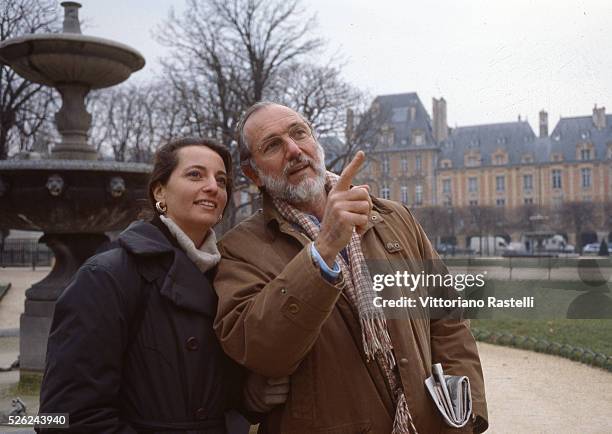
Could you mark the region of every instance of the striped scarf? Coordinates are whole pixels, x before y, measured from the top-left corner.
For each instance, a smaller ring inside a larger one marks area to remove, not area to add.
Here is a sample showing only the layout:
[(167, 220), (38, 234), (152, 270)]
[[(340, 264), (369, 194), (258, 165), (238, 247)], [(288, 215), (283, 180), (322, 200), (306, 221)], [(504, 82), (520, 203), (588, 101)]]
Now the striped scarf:
[[(367, 360), (375, 359), (390, 385), (396, 409), (392, 434), (418, 434), (408, 408), (400, 378), (396, 368), (396, 362), (384, 312), (381, 307), (376, 307), (373, 301), (375, 296), (370, 273), (361, 246), (361, 238), (354, 229), (346, 249), (348, 258), (348, 263), (341, 254), (337, 254), (336, 261), (340, 267), (345, 283), (345, 293), (349, 301), (357, 311), (360, 322), (363, 348)], [(299, 226), (311, 240), (315, 241), (321, 229), (304, 213), (282, 200), (274, 198), (273, 202), (279, 213), (290, 222)], [(326, 172), (326, 188), (330, 189), (335, 186), (339, 177), (331, 172)]]

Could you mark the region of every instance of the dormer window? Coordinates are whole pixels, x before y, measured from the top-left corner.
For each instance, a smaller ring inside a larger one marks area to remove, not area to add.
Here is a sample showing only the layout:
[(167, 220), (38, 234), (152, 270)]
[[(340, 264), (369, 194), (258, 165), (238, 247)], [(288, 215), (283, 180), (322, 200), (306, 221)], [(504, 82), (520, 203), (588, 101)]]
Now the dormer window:
[(590, 132), (588, 131), (583, 131), (581, 134), (581, 138), (584, 140), (588, 139), (590, 136)]
[(591, 149), (581, 149), (580, 154), (580, 159), (584, 161), (591, 160)]
[(522, 163), (527, 163), (525, 164), (532, 163), (533, 163), (533, 156), (529, 154), (525, 155), (523, 155), (522, 159)]
[(414, 130), (413, 131), (412, 136), (413, 144), (417, 146), (421, 146), (424, 145), (425, 141), (425, 136), (422, 130), (418, 129)]

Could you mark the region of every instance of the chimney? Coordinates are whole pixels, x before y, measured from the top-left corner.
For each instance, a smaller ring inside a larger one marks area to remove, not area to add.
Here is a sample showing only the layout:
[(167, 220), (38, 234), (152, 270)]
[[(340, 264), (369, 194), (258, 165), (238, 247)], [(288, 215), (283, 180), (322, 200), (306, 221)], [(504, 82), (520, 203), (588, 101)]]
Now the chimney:
[(440, 142), (446, 140), (448, 136), (447, 113), (446, 102), (443, 97), (439, 99), (432, 98), (433, 125), (433, 137), (436, 142)]
[(598, 108), (596, 104), (595, 105), (593, 109), (593, 122), (594, 126), (598, 129), (602, 129), (606, 128), (606, 118), (605, 107)]
[(548, 137), (548, 113), (544, 110), (542, 109), (539, 113), (539, 137), (542, 138)]

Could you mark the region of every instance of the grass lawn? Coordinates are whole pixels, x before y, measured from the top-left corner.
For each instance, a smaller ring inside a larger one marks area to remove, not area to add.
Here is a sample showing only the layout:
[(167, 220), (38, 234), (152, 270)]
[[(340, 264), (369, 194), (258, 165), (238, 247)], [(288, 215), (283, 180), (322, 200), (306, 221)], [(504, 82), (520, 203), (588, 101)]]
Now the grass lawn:
[(612, 319), (564, 319), (542, 320), (504, 319), (472, 319), (470, 327), (489, 332), (507, 333), (531, 337), (561, 344), (566, 344), (591, 350), (597, 353), (602, 353), (612, 357)]

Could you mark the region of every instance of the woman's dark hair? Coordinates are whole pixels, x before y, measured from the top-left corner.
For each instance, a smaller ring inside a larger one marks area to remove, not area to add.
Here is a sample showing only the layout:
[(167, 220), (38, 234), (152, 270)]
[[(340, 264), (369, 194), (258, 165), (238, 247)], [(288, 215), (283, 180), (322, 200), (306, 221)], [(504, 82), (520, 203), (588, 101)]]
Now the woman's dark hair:
[(226, 190), (227, 192), (228, 204), (231, 199), (233, 178), (232, 180), (232, 159), (230, 151), (223, 145), (212, 139), (206, 138), (185, 137), (168, 142), (158, 148), (154, 156), (154, 165), (149, 179), (148, 188), (148, 194), (150, 203), (154, 211), (156, 201), (153, 192), (158, 183), (165, 185), (178, 164), (178, 151), (183, 148), (189, 146), (204, 146), (216, 152), (222, 159), (224, 163), (227, 176), (227, 185)]

